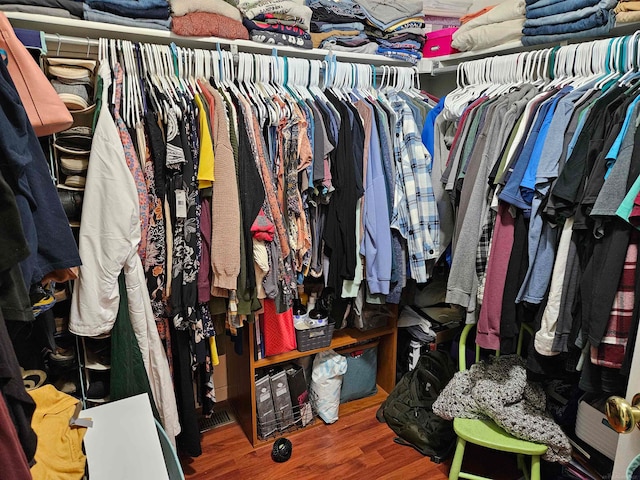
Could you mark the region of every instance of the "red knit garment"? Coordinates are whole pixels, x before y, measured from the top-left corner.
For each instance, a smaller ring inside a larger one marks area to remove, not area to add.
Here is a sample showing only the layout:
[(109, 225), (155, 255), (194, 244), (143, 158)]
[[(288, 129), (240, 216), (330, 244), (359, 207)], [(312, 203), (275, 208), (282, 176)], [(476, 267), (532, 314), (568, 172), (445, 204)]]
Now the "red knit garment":
[(296, 336), (293, 323), (293, 314), (291, 308), (282, 313), (278, 313), (273, 299), (265, 299), (263, 302), (264, 312), (261, 323), (262, 336), (265, 347), (265, 356), (271, 356), (297, 349)]
[(230, 39), (249, 39), (248, 31), (242, 24), (242, 23), (228, 17), (213, 13), (199, 12), (195, 12), (180, 16), (172, 17), (172, 30), (176, 35), (189, 36), (206, 37), (211, 36)]

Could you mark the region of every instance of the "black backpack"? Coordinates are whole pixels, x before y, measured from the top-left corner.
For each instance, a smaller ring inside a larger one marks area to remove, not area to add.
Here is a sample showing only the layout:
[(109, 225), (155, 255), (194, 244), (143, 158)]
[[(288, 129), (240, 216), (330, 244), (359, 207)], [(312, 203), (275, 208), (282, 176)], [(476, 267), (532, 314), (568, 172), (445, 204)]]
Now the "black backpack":
[(437, 463), (445, 459), (451, 452), (455, 444), (456, 437), (451, 421), (446, 420), (433, 413), (432, 406), (439, 394), (451, 379), (456, 371), (455, 365), (452, 359), (447, 353), (439, 351), (430, 351), (420, 356), (415, 368), (404, 375), (400, 381), (380, 407), (377, 413), (378, 420), (385, 422), (400, 437), (393, 440), (397, 443), (411, 446)]

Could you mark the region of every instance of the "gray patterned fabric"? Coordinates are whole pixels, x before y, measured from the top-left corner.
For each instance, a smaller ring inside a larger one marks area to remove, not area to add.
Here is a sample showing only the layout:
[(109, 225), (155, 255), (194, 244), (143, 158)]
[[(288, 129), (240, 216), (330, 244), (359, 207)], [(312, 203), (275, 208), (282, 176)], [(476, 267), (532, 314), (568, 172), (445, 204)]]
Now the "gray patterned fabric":
[(561, 429), (546, 412), (546, 397), (541, 385), (527, 381), (524, 360), (516, 355), (505, 355), (486, 362), (476, 363), (468, 370), (458, 372), (441, 393), (433, 406), (433, 412), (448, 420), (455, 418), (490, 419), (517, 438), (547, 445), (548, 449), (543, 458), (548, 461), (566, 463), (571, 460), (571, 448), (568, 438)]

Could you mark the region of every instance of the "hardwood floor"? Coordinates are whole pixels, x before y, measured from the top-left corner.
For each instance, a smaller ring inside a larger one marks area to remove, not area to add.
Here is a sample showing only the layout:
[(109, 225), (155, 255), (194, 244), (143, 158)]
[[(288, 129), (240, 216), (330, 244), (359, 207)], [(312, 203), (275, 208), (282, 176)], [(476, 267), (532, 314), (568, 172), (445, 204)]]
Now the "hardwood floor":
[[(214, 479), (241, 480), (256, 478), (263, 480), (293, 479), (298, 480), (338, 480), (359, 479), (411, 480), (415, 479), (444, 480), (448, 479), (448, 463), (435, 464), (412, 448), (393, 443), (394, 434), (386, 424), (379, 423), (375, 417), (376, 408), (372, 407), (340, 418), (337, 422), (331, 425), (323, 425), (287, 436), (293, 442), (293, 453), (290, 460), (281, 464), (271, 461), (271, 443), (254, 450), (238, 424), (230, 424), (205, 433), (202, 440), (203, 454), (196, 459), (183, 459), (183, 468), (187, 480), (210, 480)], [(497, 480), (514, 480), (520, 478), (514, 457), (469, 445), (465, 457), (464, 467), (479, 475), (490, 475)]]

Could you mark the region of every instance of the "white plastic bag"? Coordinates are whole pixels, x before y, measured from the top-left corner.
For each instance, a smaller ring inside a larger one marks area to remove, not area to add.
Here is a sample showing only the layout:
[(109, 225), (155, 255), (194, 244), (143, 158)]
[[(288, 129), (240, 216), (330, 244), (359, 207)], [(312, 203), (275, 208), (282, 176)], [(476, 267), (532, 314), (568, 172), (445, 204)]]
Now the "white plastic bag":
[(338, 416), (340, 401), (340, 395), (343, 377), (347, 370), (347, 361), (345, 357), (336, 353), (332, 350), (328, 350), (317, 354), (313, 362), (312, 378), (310, 387), (312, 404), (317, 413), (324, 422), (330, 424), (338, 420)]

